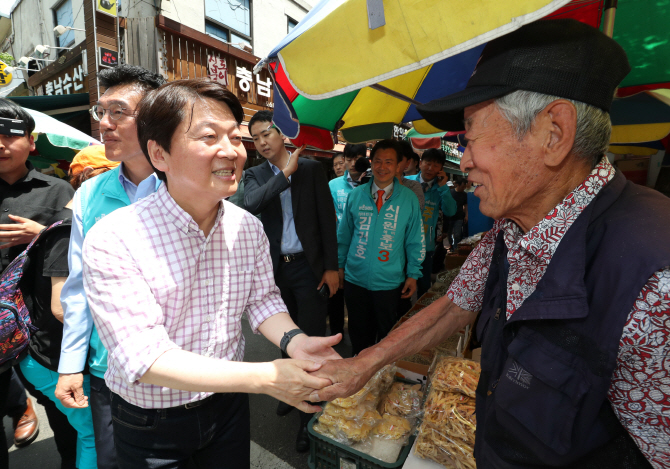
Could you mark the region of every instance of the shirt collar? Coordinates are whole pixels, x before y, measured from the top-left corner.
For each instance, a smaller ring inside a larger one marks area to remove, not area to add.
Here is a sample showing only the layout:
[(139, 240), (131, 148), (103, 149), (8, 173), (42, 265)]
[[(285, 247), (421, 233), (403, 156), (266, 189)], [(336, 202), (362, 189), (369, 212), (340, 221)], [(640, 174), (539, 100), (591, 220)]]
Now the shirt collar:
[[(32, 182), (33, 180), (46, 181), (48, 182), (54, 179), (50, 176), (47, 176), (36, 170), (29, 160), (24, 163), (28, 169), (27, 174), (23, 177), (17, 180), (12, 186), (19, 184)], [(2, 181), (3, 184), (9, 186), (6, 182)]]
[[(174, 224), (182, 233), (187, 234), (190, 232), (198, 233), (200, 229), (197, 223), (193, 220), (192, 216), (180, 207), (168, 192), (166, 184), (161, 184), (156, 192), (158, 200), (158, 205), (162, 205), (164, 208), (161, 212), (174, 223)], [(215, 222), (211, 231), (210, 235), (216, 230), (225, 212), (223, 202), (221, 202), (218, 211)]]
[[(268, 160), (268, 164), (269, 164), (271, 169), (275, 175), (279, 174), (282, 170), (273, 164)], [(292, 153), (287, 151), (287, 152), (289, 156), (290, 157)], [(290, 175), (289, 178), (290, 180)]]
[(429, 189), (431, 188), (435, 180), (435, 178), (429, 181), (425, 181), (423, 178), (421, 173), (419, 173), (419, 181), (421, 184), (425, 183), (427, 184)]
[[(390, 184), (383, 189), (384, 191), (384, 200), (388, 200), (388, 198), (392, 195), (393, 191), (394, 182), (390, 182), (392, 183)], [(377, 191), (381, 190), (375, 183), (373, 178), (371, 182), (371, 195), (374, 197), (377, 193)]]
[(615, 169), (604, 156), (599, 163), (584, 180), (536, 225), (527, 233), (523, 234), (520, 228), (512, 221), (506, 219), (505, 228), (505, 240), (507, 247), (511, 250), (516, 245), (542, 260), (548, 263), (552, 257), (564, 235), (583, 211), (593, 200), (600, 191), (615, 176)]
[(349, 172), (347, 170), (346, 175), (346, 180), (351, 186), (355, 188), (356, 187), (359, 185), (360, 185), (360, 181), (354, 181), (351, 176)]

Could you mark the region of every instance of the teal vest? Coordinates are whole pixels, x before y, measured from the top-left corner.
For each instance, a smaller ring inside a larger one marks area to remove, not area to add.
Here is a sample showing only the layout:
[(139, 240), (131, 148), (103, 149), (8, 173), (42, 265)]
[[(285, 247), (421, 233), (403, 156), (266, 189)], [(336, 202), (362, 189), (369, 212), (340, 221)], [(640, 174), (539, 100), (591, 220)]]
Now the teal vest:
[[(84, 239), (89, 230), (103, 217), (120, 208), (130, 205), (130, 201), (119, 179), (120, 165), (114, 169), (87, 181), (78, 189), (80, 200)], [(107, 352), (100, 339), (95, 326), (93, 326), (90, 341), (90, 347), (88, 361), (90, 371), (95, 377), (103, 378), (107, 368)], [(157, 180), (157, 189), (161, 181)]]

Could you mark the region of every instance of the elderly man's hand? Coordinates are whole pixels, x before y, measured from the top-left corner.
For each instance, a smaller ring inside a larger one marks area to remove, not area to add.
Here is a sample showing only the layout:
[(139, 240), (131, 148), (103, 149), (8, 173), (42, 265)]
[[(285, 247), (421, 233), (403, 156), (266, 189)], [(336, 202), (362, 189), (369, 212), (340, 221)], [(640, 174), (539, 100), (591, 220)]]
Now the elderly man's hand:
[(332, 347), (340, 342), (342, 338), (342, 334), (338, 334), (327, 337), (311, 337), (304, 334), (295, 335), (287, 347), (288, 354), (293, 358), (303, 360), (309, 360), (321, 364), (330, 360), (338, 360), (342, 358)]
[(0, 249), (6, 249), (11, 247), (30, 243), (34, 237), (38, 235), (45, 227), (42, 225), (29, 219), (10, 214), (9, 218), (17, 223), (13, 224), (0, 224)]
[(329, 379), (333, 384), (320, 390), (316, 390), (311, 394), (310, 399), (313, 402), (329, 401), (341, 397), (347, 397), (355, 393), (365, 385), (377, 370), (374, 367), (367, 365), (364, 359), (365, 351), (362, 351), (357, 357), (327, 362), (317, 371), (311, 374), (315, 376)]
[(311, 361), (287, 359), (280, 359), (267, 364), (266, 378), (264, 380), (263, 392), (304, 412), (311, 413), (321, 411), (320, 407), (309, 404), (310, 396), (313, 392), (331, 384), (330, 380), (309, 374), (318, 370), (322, 366)]

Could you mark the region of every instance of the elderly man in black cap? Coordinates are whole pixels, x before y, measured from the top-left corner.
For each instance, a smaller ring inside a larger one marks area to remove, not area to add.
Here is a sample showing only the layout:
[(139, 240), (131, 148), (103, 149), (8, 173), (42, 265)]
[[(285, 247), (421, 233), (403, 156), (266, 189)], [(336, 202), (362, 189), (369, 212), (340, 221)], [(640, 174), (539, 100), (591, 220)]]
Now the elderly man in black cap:
[(670, 467), (670, 433), (667, 414), (670, 404), (670, 200), (659, 193), (626, 181), (605, 158), (611, 132), (609, 112), (615, 89), (630, 69), (625, 53), (616, 42), (589, 26), (568, 19), (533, 23), (487, 44), (465, 90), (417, 108), (432, 125), (451, 131), (464, 130), (467, 143), (460, 167), (476, 185), (481, 212), (498, 220), (469, 257), (446, 295), (397, 328), (384, 340), (351, 359), (328, 363), (317, 373), (335, 384), (312, 394), (313, 401), (352, 394), (381, 366), (435, 345), (477, 317), (476, 335), (482, 344), (481, 374), (476, 397), (477, 430), (474, 454), (479, 468), (605, 468)]

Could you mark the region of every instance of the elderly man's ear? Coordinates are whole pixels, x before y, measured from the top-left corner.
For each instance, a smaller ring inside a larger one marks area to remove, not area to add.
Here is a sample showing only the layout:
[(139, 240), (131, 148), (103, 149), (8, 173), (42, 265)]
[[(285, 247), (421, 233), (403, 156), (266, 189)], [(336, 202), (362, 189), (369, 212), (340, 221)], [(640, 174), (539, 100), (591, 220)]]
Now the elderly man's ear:
[(559, 99), (551, 103), (540, 113), (538, 123), (543, 133), (543, 145), (544, 161), (547, 166), (552, 167), (556, 167), (563, 164), (573, 147), (576, 131), (577, 113), (575, 106), (567, 100)]
[(165, 156), (167, 152), (154, 140), (148, 140), (147, 144), (147, 148), (151, 162), (155, 169), (163, 172), (167, 172), (167, 164), (165, 160)]

